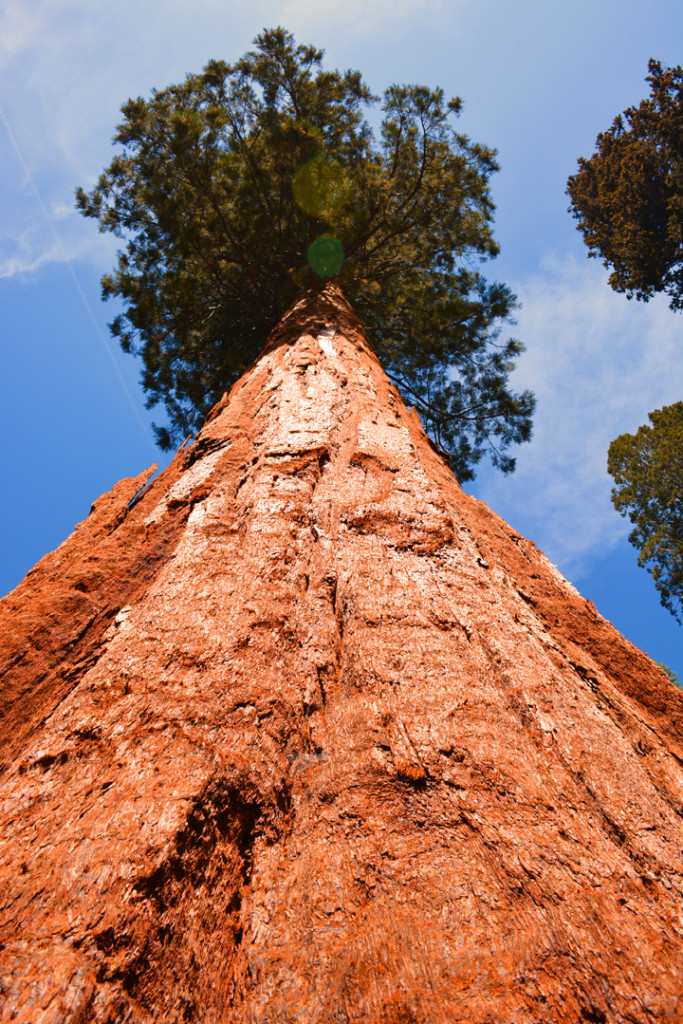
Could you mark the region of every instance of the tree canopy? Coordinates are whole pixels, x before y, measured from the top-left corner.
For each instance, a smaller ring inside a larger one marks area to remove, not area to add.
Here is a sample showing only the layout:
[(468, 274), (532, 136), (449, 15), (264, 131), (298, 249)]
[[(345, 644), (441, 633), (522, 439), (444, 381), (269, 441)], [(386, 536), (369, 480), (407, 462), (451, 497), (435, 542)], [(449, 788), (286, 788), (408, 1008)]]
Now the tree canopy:
[(681, 622), (683, 613), (683, 402), (678, 402), (648, 414), (651, 425), (644, 425), (633, 435), (625, 433), (611, 442), (608, 455), (608, 470), (616, 482), (611, 497), (616, 509), (635, 525), (628, 539), (640, 552), (638, 561), (641, 566), (647, 566), (652, 574), (663, 605)]
[(508, 378), (523, 347), (516, 339), (500, 340), (517, 300), (504, 284), (486, 282), (480, 265), (499, 251), (492, 234), (493, 207), (488, 178), (498, 169), (494, 151), (471, 141), (452, 127), (462, 103), (422, 86), (393, 85), (385, 91), (378, 139), (364, 116), (376, 100), (357, 71), (324, 71), (322, 50), (296, 44), (291, 34), (280, 28), (259, 34), (253, 49), (232, 65), (216, 59), (183, 82), (126, 103), (113, 141), (123, 146), (90, 193), (77, 189), (77, 208), (124, 241), (115, 270), (103, 278), (103, 297), (118, 297), (124, 309), (110, 327), (124, 349), (141, 356), (148, 408), (164, 401), (171, 426), (155, 428), (159, 444), (166, 450), (200, 426), (213, 404), (255, 358), (274, 324), (303, 289), (320, 286), (333, 275), (363, 322), (386, 371), (417, 410), (435, 441), (449, 452), (456, 472), (466, 480), (486, 451), (505, 473), (515, 468), (509, 447), (530, 438), (534, 396), (509, 390)]
[(608, 281), (614, 290), (647, 302), (656, 292), (667, 293), (673, 310), (683, 310), (683, 67), (663, 68), (660, 62), (650, 59), (647, 80), (651, 88), (650, 97), (616, 117), (608, 131), (598, 134), (595, 153), (588, 159), (579, 158), (579, 172), (569, 177), (567, 191), (571, 199), (570, 209), (592, 257), (598, 257), (612, 270)]

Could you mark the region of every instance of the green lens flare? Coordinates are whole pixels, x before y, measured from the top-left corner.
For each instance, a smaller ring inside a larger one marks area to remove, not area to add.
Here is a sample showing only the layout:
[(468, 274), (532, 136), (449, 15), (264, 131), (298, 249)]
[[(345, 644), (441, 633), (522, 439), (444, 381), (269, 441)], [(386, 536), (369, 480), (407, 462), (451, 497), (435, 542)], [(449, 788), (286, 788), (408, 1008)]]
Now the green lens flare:
[(331, 235), (321, 235), (309, 247), (307, 253), (309, 265), (314, 272), (322, 277), (333, 276), (341, 269), (344, 261), (344, 251), (340, 242)]
[(310, 215), (322, 218), (329, 218), (341, 209), (349, 195), (349, 180), (344, 168), (338, 163), (323, 156), (318, 156), (305, 163), (296, 173), (292, 181), (292, 189), (295, 201), (302, 210)]

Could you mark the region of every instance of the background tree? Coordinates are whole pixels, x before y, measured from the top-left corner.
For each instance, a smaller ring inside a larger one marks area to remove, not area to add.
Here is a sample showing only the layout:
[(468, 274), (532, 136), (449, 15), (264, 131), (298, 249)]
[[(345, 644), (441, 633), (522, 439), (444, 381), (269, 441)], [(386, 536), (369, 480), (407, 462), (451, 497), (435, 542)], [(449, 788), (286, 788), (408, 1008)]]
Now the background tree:
[(680, 679), (676, 672), (669, 667), (663, 663), (659, 663), (662, 669), (668, 677), (673, 684), (683, 689), (683, 684)]
[(76, 191), (79, 210), (125, 241), (114, 273), (103, 278), (103, 296), (120, 298), (124, 309), (110, 327), (124, 349), (143, 357), (142, 383), (150, 407), (163, 400), (171, 426), (155, 428), (159, 444), (166, 450), (200, 426), (212, 405), (256, 357), (269, 331), (301, 289), (319, 285), (333, 274), (363, 321), (387, 372), (418, 411), (436, 442), (448, 450), (460, 479), (468, 479), (486, 450), (505, 473), (515, 468), (508, 447), (530, 438), (533, 395), (510, 391), (507, 380), (523, 345), (499, 337), (515, 306), (515, 296), (502, 284), (487, 282), (478, 267), (498, 252), (491, 230), (493, 208), (487, 180), (497, 168), (494, 152), (455, 132), (450, 123), (461, 103), (421, 86), (393, 86), (385, 92), (379, 141), (363, 115), (375, 100), (357, 71), (324, 71), (321, 51), (296, 44), (288, 31), (263, 31), (252, 50), (233, 65), (217, 60), (182, 83), (126, 103), (114, 140), (123, 147), (90, 193)]
[(579, 158), (579, 171), (568, 179), (568, 193), (571, 199), (570, 208), (592, 257), (600, 257), (611, 272), (609, 282), (613, 289), (646, 302), (657, 292), (669, 294), (671, 309), (683, 310), (683, 70), (680, 66), (664, 69), (658, 61), (650, 60), (648, 80), (652, 93), (636, 107), (630, 107), (617, 117), (608, 131), (597, 136), (596, 151), (590, 159)]
[(616, 482), (611, 496), (615, 507), (635, 525), (628, 539), (640, 551), (638, 563), (649, 568), (661, 597), (661, 602), (680, 623), (683, 610), (683, 402), (678, 402), (648, 414), (652, 426), (644, 425), (634, 435), (623, 434), (611, 443), (608, 455), (608, 470)]

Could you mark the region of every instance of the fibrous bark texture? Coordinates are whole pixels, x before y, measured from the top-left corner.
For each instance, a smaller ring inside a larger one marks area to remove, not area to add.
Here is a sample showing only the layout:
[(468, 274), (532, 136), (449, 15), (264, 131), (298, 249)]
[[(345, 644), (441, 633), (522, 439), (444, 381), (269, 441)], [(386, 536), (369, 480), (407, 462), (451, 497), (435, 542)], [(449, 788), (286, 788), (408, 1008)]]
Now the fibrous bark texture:
[(0, 879), (1, 1022), (263, 1024), (543, 1024), (679, 1022), (683, 1019), (683, 698), (659, 668), (595, 612), (539, 551), (460, 487), (384, 374), (343, 297), (330, 288), (295, 307), (274, 333), (260, 359), (215, 409), (201, 433), (145, 491), (143, 477), (119, 483), (55, 553), (46, 557), (3, 603), (0, 636), (3, 654)]

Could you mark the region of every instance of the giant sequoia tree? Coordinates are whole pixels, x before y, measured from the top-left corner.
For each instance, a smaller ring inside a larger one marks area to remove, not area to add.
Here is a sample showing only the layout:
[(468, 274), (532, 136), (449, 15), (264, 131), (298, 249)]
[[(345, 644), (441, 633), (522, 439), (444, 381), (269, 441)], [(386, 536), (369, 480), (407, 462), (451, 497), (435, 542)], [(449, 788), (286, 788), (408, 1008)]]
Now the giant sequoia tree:
[(512, 393), (507, 380), (523, 345), (499, 337), (515, 306), (515, 297), (505, 285), (485, 281), (480, 264), (499, 250), (493, 238), (489, 177), (497, 168), (494, 151), (471, 142), (451, 126), (461, 101), (445, 102), (442, 91), (416, 86), (393, 86), (385, 92), (379, 140), (363, 115), (375, 99), (357, 72), (324, 71), (321, 51), (296, 44), (290, 34), (279, 28), (257, 36), (254, 49), (232, 65), (215, 60), (183, 83), (126, 103), (114, 141), (123, 147), (89, 194), (78, 189), (77, 207), (124, 241), (115, 272), (103, 278), (103, 294), (120, 298), (124, 310), (111, 324), (124, 349), (143, 357), (142, 382), (150, 407), (163, 400), (171, 427), (155, 428), (160, 445), (167, 449), (200, 425), (210, 408), (258, 354), (266, 336), (296, 295), (334, 275), (366, 326), (387, 372), (419, 412), (435, 441), (450, 452), (456, 472), (465, 480), (486, 451), (504, 472), (515, 468), (508, 447), (530, 438), (533, 395)]
[(683, 310), (683, 70), (681, 66), (665, 69), (656, 60), (650, 60), (648, 80), (652, 94), (636, 107), (630, 107), (615, 119), (609, 130), (597, 136), (596, 151), (589, 159), (580, 158), (578, 172), (567, 180), (571, 207), (591, 256), (600, 257), (611, 270), (609, 281), (613, 289), (646, 301), (659, 291), (669, 295), (671, 309)]

